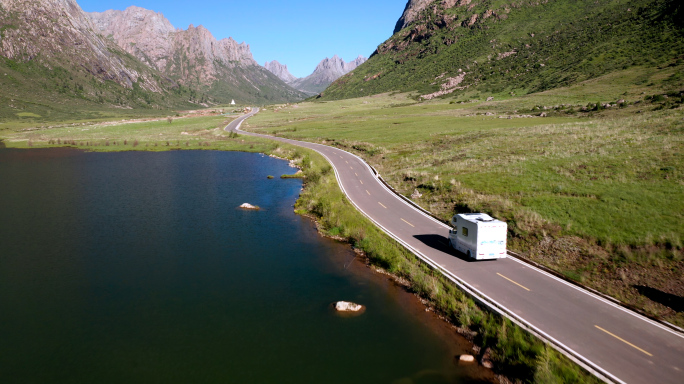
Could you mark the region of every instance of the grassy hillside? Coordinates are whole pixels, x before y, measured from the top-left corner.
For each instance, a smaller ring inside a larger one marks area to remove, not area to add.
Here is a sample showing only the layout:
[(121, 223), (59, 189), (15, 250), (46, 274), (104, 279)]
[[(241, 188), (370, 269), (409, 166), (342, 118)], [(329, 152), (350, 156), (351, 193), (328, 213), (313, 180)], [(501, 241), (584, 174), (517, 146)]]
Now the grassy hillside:
[(223, 72), (219, 80), (215, 81), (210, 87), (203, 87), (198, 85), (197, 88), (206, 91), (207, 94), (219, 102), (228, 103), (233, 99), (242, 104), (268, 104), (300, 101), (307, 97), (306, 94), (289, 86), (273, 74), (264, 68), (259, 66), (245, 66), (237, 65), (230, 68), (222, 67)]
[(681, 303), (684, 296), (684, 173), (684, 106), (684, 79), (676, 77), (684, 71), (682, 63), (660, 68), (633, 67), (571, 86), (524, 96), (508, 96), (493, 101), (461, 102), (437, 99), (418, 103), (405, 94), (389, 94), (330, 102), (312, 102), (264, 111), (248, 122), (252, 129), (270, 134), (331, 144), (356, 153), (370, 162), (397, 190), (409, 197), (417, 189), (423, 196), (414, 200), (445, 220), (458, 212), (483, 211), (509, 222), (509, 247), (567, 276), (678, 324), (684, 325)]
[(320, 79), (313, 78), (307, 77), (309, 78), (302, 78), (297, 80), (293, 85), (298, 89), (304, 90), (306, 92), (310, 95), (316, 95), (322, 92), (330, 85), (326, 82), (320, 84)]
[[(436, 1), (425, 9), (417, 20), (382, 44), (368, 62), (331, 85), (324, 93), (323, 99), (339, 99), (395, 91), (416, 91), (416, 95), (427, 95), (443, 90), (450, 97), (486, 97), (513, 93), (518, 95), (558, 88), (635, 66), (655, 66), (684, 61), (684, 36), (682, 4), (677, 0), (561, 0), (537, 1), (473, 0), (467, 4), (444, 8), (455, 1)], [(461, 81), (448, 82), (461, 75)]]
[[(0, 57), (0, 123), (50, 123), (82, 119), (95, 119), (124, 116), (159, 115), (168, 114), (170, 109), (189, 109), (197, 106), (188, 101), (202, 98), (195, 91), (177, 85), (169, 80), (167, 89), (160, 93), (145, 90), (136, 82), (131, 89), (124, 87), (113, 81), (102, 81), (81, 67), (61, 66), (59, 61), (51, 59), (51, 65), (40, 64), (37, 60), (22, 62)], [(162, 77), (157, 75), (162, 83)]]

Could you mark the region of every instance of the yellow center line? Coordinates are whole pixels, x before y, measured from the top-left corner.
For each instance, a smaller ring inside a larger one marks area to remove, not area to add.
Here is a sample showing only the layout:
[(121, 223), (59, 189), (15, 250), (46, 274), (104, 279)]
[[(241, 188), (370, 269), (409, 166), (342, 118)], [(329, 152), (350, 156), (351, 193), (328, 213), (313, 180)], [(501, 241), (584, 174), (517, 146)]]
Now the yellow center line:
[(362, 180), (359, 180), (362, 185), (364, 184)]
[(344, 161), (348, 164), (349, 164), (348, 161)]
[(371, 195), (369, 191), (367, 189), (366, 191), (368, 195)]
[(414, 225), (402, 218), (401, 220), (408, 224), (409, 225), (413, 227), (415, 227)]
[(356, 176), (358, 177), (358, 174), (356, 172), (355, 175)]
[(597, 325), (595, 325), (596, 328), (619, 340), (628, 345), (651, 357), (653, 356), (652, 354), (642, 349), (627, 341), (608, 331), (602, 328)]
[(509, 281), (518, 286), (528, 291), (531, 291), (528, 288), (518, 283), (503, 275), (499, 273), (496, 274), (498, 275)]
[(387, 209), (388, 208), (381, 203), (379, 202), (377, 203), (383, 207), (383, 208)]
[(353, 171), (353, 167), (350, 166), (350, 170), (351, 168)]

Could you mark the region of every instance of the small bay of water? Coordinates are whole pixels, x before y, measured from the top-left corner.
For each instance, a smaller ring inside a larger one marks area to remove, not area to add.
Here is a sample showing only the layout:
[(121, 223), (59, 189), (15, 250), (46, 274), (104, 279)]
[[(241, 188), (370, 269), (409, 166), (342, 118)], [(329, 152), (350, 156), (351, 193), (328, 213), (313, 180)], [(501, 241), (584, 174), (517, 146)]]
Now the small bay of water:
[[(456, 365), (454, 355), (465, 352), (452, 333), (416, 305), (413, 297), (356, 261), (348, 246), (319, 237), (310, 221), (292, 213), (302, 181), (276, 178), (282, 174), (295, 172), (285, 162), (257, 154), (210, 151), (91, 153), (68, 149), (0, 150), (0, 383), (469, 383), (492, 379), (479, 368)], [(360, 317), (338, 317), (330, 305), (340, 299), (366, 304), (368, 310)], [(236, 209), (244, 201), (262, 207), (261, 212)]]

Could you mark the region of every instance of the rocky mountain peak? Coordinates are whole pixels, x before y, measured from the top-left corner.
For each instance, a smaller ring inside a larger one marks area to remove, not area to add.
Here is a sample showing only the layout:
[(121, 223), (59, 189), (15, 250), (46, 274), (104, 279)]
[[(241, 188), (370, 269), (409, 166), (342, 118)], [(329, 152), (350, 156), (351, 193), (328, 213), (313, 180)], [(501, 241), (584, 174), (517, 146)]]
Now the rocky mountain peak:
[(304, 78), (298, 79), (290, 84), (295, 88), (310, 94), (316, 94), (321, 92), (333, 82), (342, 76), (352, 71), (367, 60), (364, 56), (359, 56), (354, 60), (347, 63), (336, 54), (331, 58), (326, 58), (319, 63), (312, 74)]
[(326, 58), (320, 62), (314, 72), (314, 74), (318, 72), (327, 74), (334, 75), (339, 74), (339, 76), (345, 75), (345, 62), (339, 56), (335, 55), (331, 58)]
[(89, 16), (102, 34), (111, 38), (119, 47), (155, 69), (172, 74), (183, 83), (194, 71), (192, 77), (204, 84), (208, 84), (218, 79), (218, 73), (222, 70), (216, 66), (232, 67), (236, 65), (252, 66), (257, 64), (254, 60), (247, 44), (239, 44), (231, 38), (217, 40), (208, 29), (201, 25), (190, 24), (187, 30), (176, 29), (161, 13), (133, 6), (123, 11), (108, 11), (100, 13), (90, 13)]
[(275, 60), (270, 62), (266, 62), (264, 65), (265, 68), (282, 80), (289, 84), (291, 83), (298, 79), (288, 71), (287, 65), (284, 65)]
[(433, 0), (408, 0), (407, 4), (403, 13), (401, 17), (398, 21), (396, 25), (393, 33), (396, 33), (407, 26), (412, 22), (415, 21), (420, 12), (424, 10)]
[(87, 14), (99, 32), (111, 39), (122, 49), (136, 57), (144, 63), (158, 70), (166, 69), (167, 58), (162, 56), (172, 49), (171, 35), (177, 31), (167, 18), (163, 14), (135, 6), (132, 6), (123, 11), (115, 10), (109, 10), (101, 13), (95, 12)]
[(366, 61), (367, 61), (367, 58), (366, 58), (361, 55), (360, 55), (355, 59), (345, 64), (345, 69), (347, 73), (350, 72), (355, 69)]

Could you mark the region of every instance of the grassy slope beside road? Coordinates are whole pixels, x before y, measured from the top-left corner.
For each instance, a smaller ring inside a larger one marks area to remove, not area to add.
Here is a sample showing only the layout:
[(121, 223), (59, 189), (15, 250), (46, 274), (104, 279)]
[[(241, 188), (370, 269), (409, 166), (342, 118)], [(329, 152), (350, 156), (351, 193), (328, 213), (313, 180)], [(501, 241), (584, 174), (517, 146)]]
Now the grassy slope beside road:
[[(417, 103), (403, 95), (386, 95), (332, 102), (314, 102), (264, 111), (249, 121), (255, 131), (339, 146), (363, 156), (398, 190), (407, 196), (417, 189), (422, 195), (417, 202), (445, 220), (456, 212), (485, 211), (510, 223), (509, 247), (576, 280), (677, 324), (684, 324), (681, 303), (684, 292), (682, 237), (684, 233), (684, 158), (684, 115), (682, 108), (681, 83), (670, 80), (682, 71), (681, 65), (659, 69), (631, 69), (561, 89), (520, 97), (501, 100), (460, 104), (457, 99)], [(624, 98), (625, 104), (604, 109), (600, 104), (615, 103)], [(549, 117), (517, 117), (543, 113)]]

